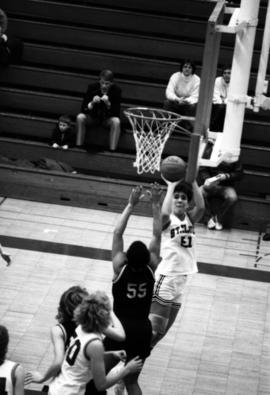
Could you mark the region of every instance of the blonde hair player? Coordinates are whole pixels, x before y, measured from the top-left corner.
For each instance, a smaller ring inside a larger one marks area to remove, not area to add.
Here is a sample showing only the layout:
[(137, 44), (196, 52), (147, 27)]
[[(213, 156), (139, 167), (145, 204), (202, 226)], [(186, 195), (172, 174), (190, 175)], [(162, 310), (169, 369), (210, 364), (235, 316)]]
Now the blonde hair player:
[[(152, 345), (153, 346), (164, 337), (174, 322), (182, 303), (183, 292), (188, 280), (189, 276), (197, 271), (196, 253), (194, 224), (201, 218), (204, 211), (204, 199), (196, 181), (191, 184), (187, 183), (184, 180), (173, 182), (164, 179), (167, 185), (167, 191), (163, 202), (161, 211), (163, 231), (162, 231), (161, 254), (162, 259), (156, 271), (156, 278), (150, 314), (150, 319), (152, 323), (153, 336)], [(190, 204), (193, 200), (194, 206), (190, 210)]]

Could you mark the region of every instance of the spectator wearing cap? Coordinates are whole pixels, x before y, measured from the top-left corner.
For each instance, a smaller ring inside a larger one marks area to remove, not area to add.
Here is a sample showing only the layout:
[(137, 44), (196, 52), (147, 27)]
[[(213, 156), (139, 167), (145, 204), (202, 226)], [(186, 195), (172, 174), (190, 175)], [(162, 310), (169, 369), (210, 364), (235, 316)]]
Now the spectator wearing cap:
[(59, 118), (57, 123), (53, 131), (52, 138), (52, 147), (55, 148), (61, 148), (67, 150), (70, 146), (74, 145), (73, 136), (73, 131), (72, 122), (71, 118), (67, 115), (61, 115)]
[(114, 83), (114, 76), (112, 70), (102, 70), (99, 76), (99, 81), (89, 85), (82, 102), (81, 111), (77, 116), (76, 124), (77, 128), (76, 146), (80, 146), (84, 145), (86, 128), (88, 126), (92, 126), (101, 125), (110, 131), (109, 147), (111, 151), (115, 151), (117, 147), (120, 135), (120, 117), (121, 95), (121, 90), (119, 86)]

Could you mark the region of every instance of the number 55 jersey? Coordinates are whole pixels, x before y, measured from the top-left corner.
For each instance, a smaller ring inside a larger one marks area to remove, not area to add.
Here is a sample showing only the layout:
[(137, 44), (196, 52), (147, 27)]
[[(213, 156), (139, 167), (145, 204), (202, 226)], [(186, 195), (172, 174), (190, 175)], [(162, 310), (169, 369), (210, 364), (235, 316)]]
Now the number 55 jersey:
[(196, 250), (196, 239), (194, 231), (194, 226), (187, 214), (185, 216), (183, 220), (181, 220), (172, 213), (170, 216), (170, 224), (162, 231), (161, 252), (161, 256), (162, 260), (157, 268), (156, 275), (160, 274), (172, 276), (179, 275), (186, 275), (194, 273), (198, 271), (197, 267)]
[(150, 348), (152, 333), (151, 323), (148, 317), (152, 298), (154, 283), (154, 274), (151, 268), (147, 265), (134, 268), (127, 264), (122, 269), (117, 278), (113, 280), (112, 292), (114, 300), (113, 309), (123, 326), (126, 334), (126, 340), (123, 342), (116, 342), (106, 337), (104, 343), (106, 350), (115, 350), (123, 348), (126, 352), (128, 361), (138, 355), (143, 359), (147, 358), (150, 354)]
[(112, 292), (114, 301), (113, 306), (114, 313), (119, 317), (120, 321), (122, 317), (126, 318), (130, 317), (131, 318), (136, 317), (136, 319), (148, 319), (148, 316), (152, 297), (154, 282), (154, 275), (152, 269), (147, 265), (143, 267), (139, 267), (138, 270), (128, 265), (125, 265), (116, 279), (113, 280)]

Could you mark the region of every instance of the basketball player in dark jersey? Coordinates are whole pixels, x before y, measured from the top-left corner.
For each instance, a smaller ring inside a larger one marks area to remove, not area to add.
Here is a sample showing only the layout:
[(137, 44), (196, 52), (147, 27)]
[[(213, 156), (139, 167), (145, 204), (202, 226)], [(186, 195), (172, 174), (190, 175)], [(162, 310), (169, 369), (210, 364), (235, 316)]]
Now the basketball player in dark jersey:
[[(153, 217), (153, 227), (152, 238), (148, 249), (142, 241), (134, 241), (125, 253), (124, 248), (123, 235), (127, 225), (129, 218), (142, 196), (143, 190), (141, 186), (138, 186), (132, 190), (128, 203), (121, 216), (115, 228), (113, 237), (112, 254), (114, 276), (113, 277), (112, 293), (114, 298), (113, 309), (123, 326), (126, 334), (126, 341), (119, 343), (106, 338), (104, 342), (105, 348), (107, 350), (125, 349), (127, 356), (127, 362), (138, 355), (143, 361), (150, 355), (150, 348), (152, 333), (152, 328), (151, 323), (148, 317), (152, 298), (154, 283), (154, 273), (160, 260), (161, 224), (160, 202), (162, 191), (158, 184), (153, 184), (151, 191), (148, 192), (151, 198)], [(126, 376), (124, 379), (125, 386), (129, 395), (138, 395), (142, 393), (138, 383), (139, 372)]]

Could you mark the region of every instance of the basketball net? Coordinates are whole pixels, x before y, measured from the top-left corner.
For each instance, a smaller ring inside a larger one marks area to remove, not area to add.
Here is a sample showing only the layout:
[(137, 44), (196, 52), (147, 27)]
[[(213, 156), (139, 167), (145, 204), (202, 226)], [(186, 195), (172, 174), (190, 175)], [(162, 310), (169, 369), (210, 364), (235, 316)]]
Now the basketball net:
[(140, 174), (149, 172), (153, 173), (160, 170), (160, 166), (161, 156), (166, 142), (181, 119), (180, 115), (172, 112), (160, 109), (139, 107), (135, 107), (126, 109), (124, 112), (131, 124), (136, 147), (136, 160), (132, 165), (137, 168), (137, 173)]

